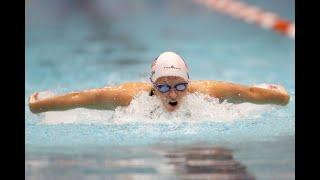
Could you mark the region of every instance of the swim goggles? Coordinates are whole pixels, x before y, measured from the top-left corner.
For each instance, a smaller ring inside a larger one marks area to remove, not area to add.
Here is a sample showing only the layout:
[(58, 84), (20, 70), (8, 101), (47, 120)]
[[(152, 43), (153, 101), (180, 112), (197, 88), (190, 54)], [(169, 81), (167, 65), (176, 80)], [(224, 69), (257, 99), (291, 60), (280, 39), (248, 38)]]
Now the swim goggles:
[[(155, 85), (156, 88), (162, 93), (164, 93), (169, 92), (172, 87), (170, 85), (166, 84), (158, 84), (160, 85)], [(181, 83), (177, 84), (174, 86), (175, 90), (180, 91), (184, 91), (187, 87), (188, 83)]]

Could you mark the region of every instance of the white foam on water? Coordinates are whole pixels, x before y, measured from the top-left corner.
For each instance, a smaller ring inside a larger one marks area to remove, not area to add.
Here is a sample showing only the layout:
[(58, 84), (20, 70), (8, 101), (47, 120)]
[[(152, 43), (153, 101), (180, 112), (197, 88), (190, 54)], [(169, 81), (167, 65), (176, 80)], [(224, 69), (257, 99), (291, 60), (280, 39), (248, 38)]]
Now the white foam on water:
[(240, 120), (259, 118), (264, 112), (274, 109), (271, 105), (259, 105), (248, 103), (235, 104), (226, 102), (219, 103), (219, 99), (198, 93), (194, 93), (187, 95), (181, 104), (179, 109), (176, 111), (171, 113), (166, 111), (157, 97), (151, 96), (146, 92), (142, 92), (133, 99), (129, 106), (116, 108), (115, 111), (105, 110), (92, 110), (81, 108), (59, 112), (57, 111), (42, 113), (43, 117), (40, 123), (47, 124), (58, 124), (75, 123), (90, 124), (94, 123), (113, 124), (121, 124), (137, 122), (142, 123), (174, 123), (181, 122), (196, 123), (205, 121), (216, 122), (232, 122)]
[(183, 102), (181, 102), (180, 108), (176, 111), (171, 113), (167, 112), (163, 107), (159, 99), (154, 96), (150, 96), (146, 93), (141, 93), (136, 97), (128, 107), (121, 107), (117, 108), (112, 119), (116, 123), (142, 122), (146, 123), (163, 122), (197, 122), (202, 121), (225, 122), (232, 122), (236, 120), (240, 120), (246, 118), (255, 118), (259, 117), (260, 112), (265, 112), (265, 110), (270, 109), (270, 105), (257, 105), (248, 103), (236, 104), (226, 102), (220, 103), (218, 99), (199, 93), (195, 93), (187, 95)]

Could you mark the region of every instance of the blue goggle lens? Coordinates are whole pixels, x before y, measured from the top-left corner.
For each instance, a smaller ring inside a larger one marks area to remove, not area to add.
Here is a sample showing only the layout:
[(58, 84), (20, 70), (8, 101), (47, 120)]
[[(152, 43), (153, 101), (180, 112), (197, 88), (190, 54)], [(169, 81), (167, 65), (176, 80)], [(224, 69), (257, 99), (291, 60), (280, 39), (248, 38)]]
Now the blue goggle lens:
[(160, 92), (165, 93), (169, 91), (170, 90), (170, 86), (166, 85), (158, 85), (157, 87)]
[(182, 91), (186, 89), (186, 84), (179, 84), (175, 86), (175, 89), (179, 91)]

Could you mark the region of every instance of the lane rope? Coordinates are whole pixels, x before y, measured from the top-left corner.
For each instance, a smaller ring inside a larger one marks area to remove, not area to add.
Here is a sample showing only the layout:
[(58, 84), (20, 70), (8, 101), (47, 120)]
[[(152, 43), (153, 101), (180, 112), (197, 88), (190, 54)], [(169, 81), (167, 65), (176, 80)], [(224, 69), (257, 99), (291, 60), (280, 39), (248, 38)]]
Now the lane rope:
[(224, 14), (227, 14), (237, 19), (240, 19), (250, 24), (255, 24), (265, 29), (271, 30), (277, 32), (290, 38), (295, 40), (295, 23), (284, 19), (280, 17), (276, 14), (272, 12), (266, 11), (256, 6), (249, 5), (240, 1), (236, 0), (193, 0), (197, 3), (202, 4), (211, 9), (215, 10)]

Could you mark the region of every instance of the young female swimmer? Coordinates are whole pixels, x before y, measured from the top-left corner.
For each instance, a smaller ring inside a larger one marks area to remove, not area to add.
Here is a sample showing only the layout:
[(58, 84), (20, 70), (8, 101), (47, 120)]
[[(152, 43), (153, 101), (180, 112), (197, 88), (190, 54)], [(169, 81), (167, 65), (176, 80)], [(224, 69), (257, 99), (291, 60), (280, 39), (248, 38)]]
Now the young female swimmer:
[(289, 95), (282, 86), (272, 84), (268, 84), (251, 86), (246, 86), (227, 82), (207, 80), (189, 81), (188, 68), (184, 60), (177, 54), (173, 52), (163, 52), (153, 63), (151, 69), (151, 83), (135, 82), (125, 83), (118, 86), (113, 86), (87, 90), (80, 92), (74, 92), (45, 98), (41, 98), (38, 92), (31, 95), (29, 99), (29, 107), (32, 113), (39, 113), (49, 111), (61, 111), (76, 108), (87, 108), (113, 110), (118, 106), (128, 106), (134, 97), (142, 91), (149, 92), (151, 96), (154, 95), (160, 99), (165, 109), (170, 112), (175, 111), (188, 93), (193, 93), (197, 92), (209, 95), (216, 98), (219, 98), (220, 102), (225, 101), (234, 103), (249, 102), (259, 104), (271, 104), (286, 105), (289, 101)]

